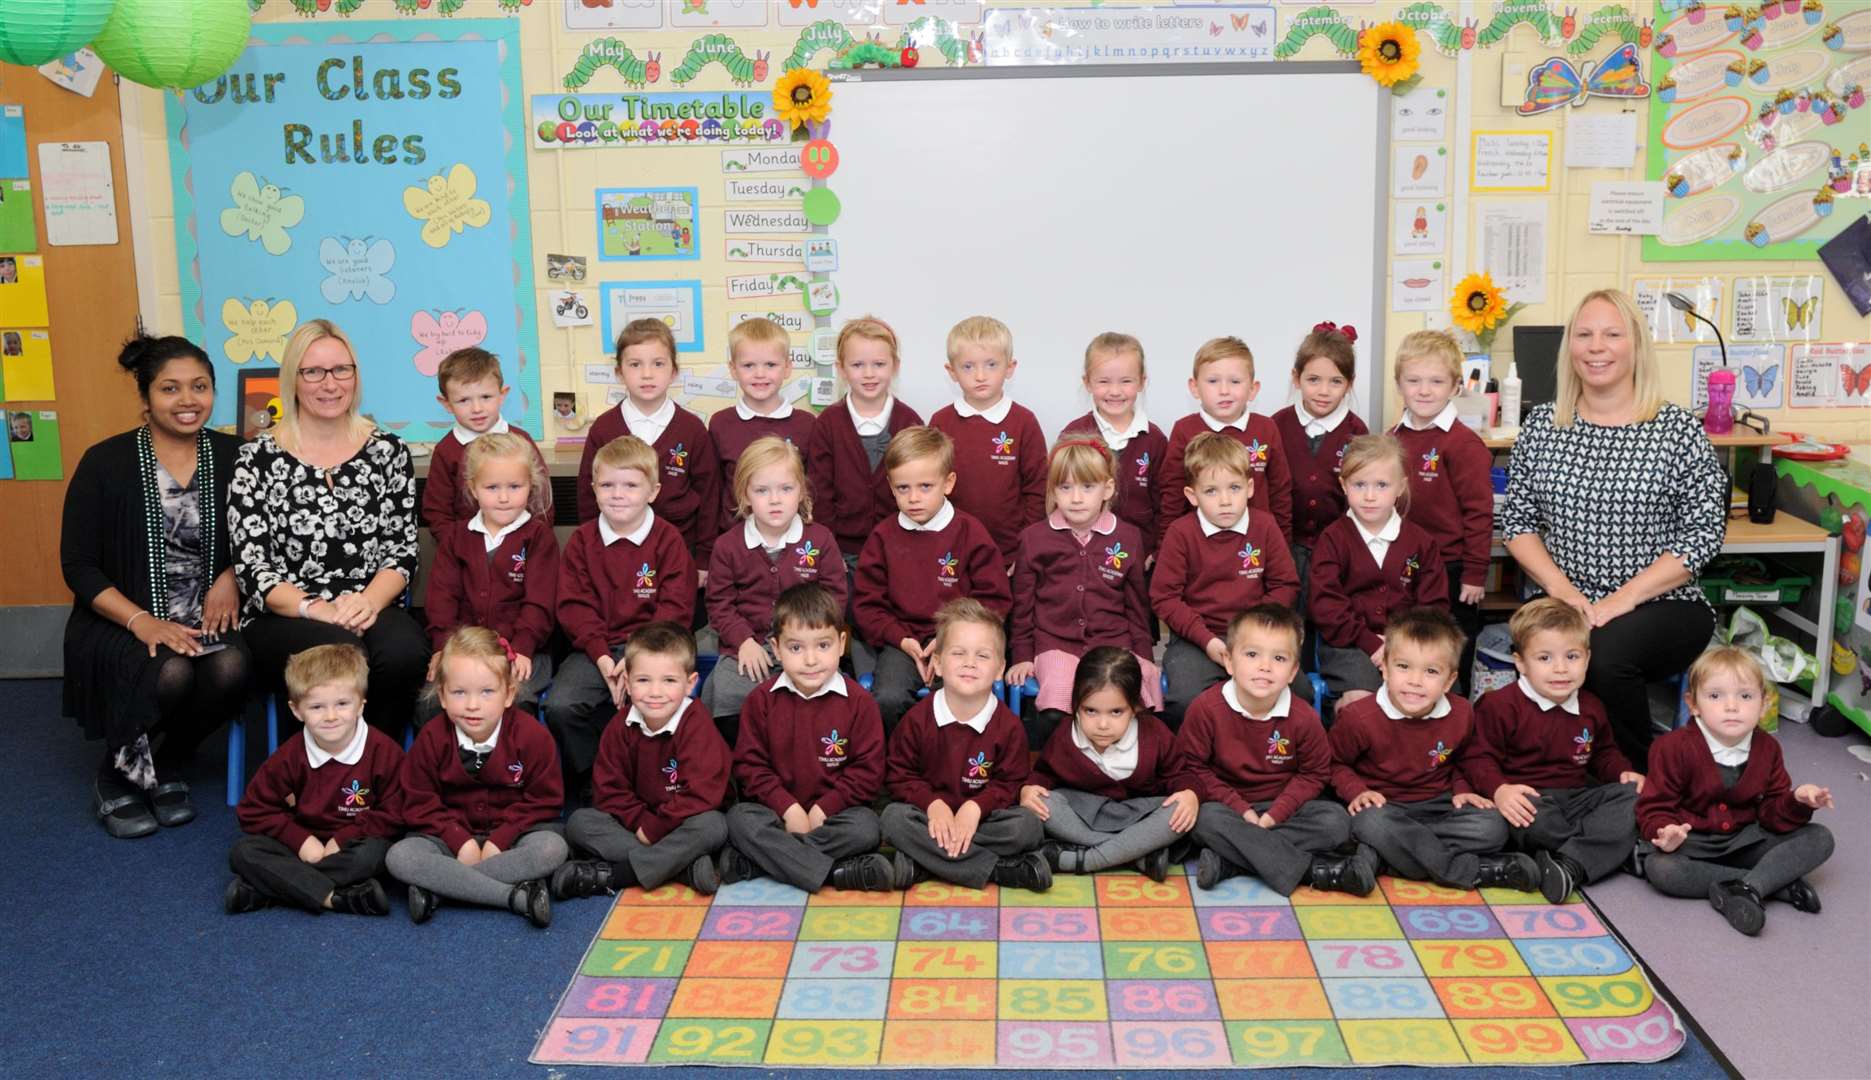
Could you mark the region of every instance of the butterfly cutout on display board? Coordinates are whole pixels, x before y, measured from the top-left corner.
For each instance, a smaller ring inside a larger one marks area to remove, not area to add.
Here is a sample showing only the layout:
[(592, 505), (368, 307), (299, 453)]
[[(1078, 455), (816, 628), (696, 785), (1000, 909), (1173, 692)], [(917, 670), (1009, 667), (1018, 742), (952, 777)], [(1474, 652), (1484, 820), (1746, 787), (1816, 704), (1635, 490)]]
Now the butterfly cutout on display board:
[(1790, 297), (1783, 297), (1786, 324), (1789, 331), (1799, 330), (1810, 324), (1817, 313), (1819, 298), (1816, 294), (1802, 302), (1796, 301)]
[(1518, 108), (1519, 115), (1534, 115), (1569, 105), (1578, 107), (1592, 97), (1631, 99), (1648, 97), (1652, 89), (1643, 79), (1636, 44), (1625, 43), (1599, 63), (1586, 65), (1583, 77), (1566, 58), (1552, 57), (1529, 71), (1526, 99)]
[(1871, 364), (1864, 365), (1855, 371), (1848, 365), (1841, 364), (1839, 371), (1843, 390), (1849, 396), (1862, 396), (1871, 395)]
[(1750, 365), (1743, 365), (1741, 371), (1745, 390), (1748, 397), (1763, 398), (1772, 394), (1782, 364), (1774, 363), (1761, 368)]

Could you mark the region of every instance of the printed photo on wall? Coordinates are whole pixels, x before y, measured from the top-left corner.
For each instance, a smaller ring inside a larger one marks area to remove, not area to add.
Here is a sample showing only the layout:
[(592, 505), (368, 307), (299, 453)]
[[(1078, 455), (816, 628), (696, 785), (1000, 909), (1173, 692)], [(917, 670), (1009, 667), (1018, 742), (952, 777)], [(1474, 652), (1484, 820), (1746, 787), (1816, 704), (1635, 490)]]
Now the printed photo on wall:
[(277, 424), (281, 414), (278, 368), (265, 369), (244, 369), (239, 372), (238, 394), (240, 405), (237, 421), (237, 434), (244, 439), (251, 438), (271, 429)]
[(598, 239), (599, 257), (603, 260), (682, 260), (698, 258), (698, 200), (696, 188), (627, 188), (597, 190)]

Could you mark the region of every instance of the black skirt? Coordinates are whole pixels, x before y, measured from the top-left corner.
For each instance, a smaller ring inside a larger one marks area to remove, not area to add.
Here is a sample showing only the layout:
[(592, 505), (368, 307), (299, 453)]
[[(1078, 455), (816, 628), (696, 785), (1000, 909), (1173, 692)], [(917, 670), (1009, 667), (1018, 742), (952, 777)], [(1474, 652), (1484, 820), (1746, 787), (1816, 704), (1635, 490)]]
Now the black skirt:
[[(74, 606), (64, 637), (63, 713), (75, 721), (88, 739), (104, 739), (110, 752), (133, 744), (139, 736), (152, 733), (162, 719), (157, 706), (157, 677), (163, 663), (180, 655), (160, 645), (155, 656), (131, 632), (95, 614), (86, 606)], [(245, 649), (237, 631), (222, 635), (229, 648)]]

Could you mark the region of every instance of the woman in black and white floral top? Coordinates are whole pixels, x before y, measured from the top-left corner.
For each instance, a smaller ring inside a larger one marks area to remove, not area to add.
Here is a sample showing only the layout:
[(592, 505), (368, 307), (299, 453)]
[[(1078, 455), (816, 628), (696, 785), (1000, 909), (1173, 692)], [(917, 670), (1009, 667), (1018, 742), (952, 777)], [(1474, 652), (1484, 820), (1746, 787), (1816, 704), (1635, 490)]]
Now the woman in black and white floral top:
[(420, 626), (398, 603), (418, 566), (416, 493), (409, 452), (401, 440), (358, 415), (361, 389), (357, 357), (344, 333), (327, 320), (315, 319), (300, 326), (289, 338), (281, 362), (280, 424), (242, 447), (230, 487), (229, 517), (234, 558), (243, 601), (243, 626), (263, 685), (279, 685), (288, 656), (320, 644), (345, 643), (361, 646), (369, 656), (370, 676), (365, 719), (399, 741), (410, 722), (429, 656)]
[(1696, 416), (1663, 399), (1660, 374), (1646, 322), (1626, 293), (1603, 289), (1587, 296), (1574, 313), (1562, 344), (1555, 403), (1534, 409), (1512, 449), (1507, 502), (1499, 518), (1507, 549), (1542, 590), (1584, 612), (1593, 627), (1587, 688), (1604, 702), (1620, 748), (1642, 770), (1651, 740), (1646, 684), (1679, 675), (1708, 643), (1716, 619), (1695, 579), (1724, 542), (1729, 481)]

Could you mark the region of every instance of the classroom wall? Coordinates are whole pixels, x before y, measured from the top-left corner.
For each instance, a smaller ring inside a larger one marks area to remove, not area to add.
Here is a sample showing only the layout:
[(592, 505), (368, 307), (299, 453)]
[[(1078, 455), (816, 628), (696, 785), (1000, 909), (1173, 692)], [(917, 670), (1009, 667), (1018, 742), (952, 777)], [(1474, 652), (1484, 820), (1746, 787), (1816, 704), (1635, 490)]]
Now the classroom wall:
[[(527, 152), (544, 401), (556, 391), (576, 391), (586, 416), (605, 408), (607, 386), (586, 381), (586, 365), (609, 359), (598, 326), (554, 329), (549, 304), (562, 291), (542, 273), (548, 251), (592, 257), (582, 290), (595, 310), (600, 282), (701, 277), (709, 353), (690, 370), (723, 373), (726, 314), (800, 302), (796, 296), (767, 301), (727, 301), (724, 277), (764, 269), (726, 262), (717, 223), (726, 204), (718, 148), (528, 150)], [(1424, 88), (1446, 93), (1449, 123), (1441, 143), (1419, 143), (1424, 153), (1440, 149), (1452, 163), (1447, 200), (1450, 226), (1442, 255), (1402, 257), (1443, 260), (1442, 298), (1475, 262), (1480, 236), (1475, 220), (1481, 196), (1467, 192), (1467, 130), (1553, 131), (1552, 190), (1529, 196), (1547, 206), (1546, 298), (1515, 317), (1522, 324), (1561, 323), (1583, 294), (1598, 287), (1630, 287), (1634, 278), (1715, 276), (1725, 283), (1723, 328), (1738, 276), (1817, 273), (1822, 280), (1821, 341), (1864, 340), (1871, 334), (1818, 262), (1646, 263), (1640, 238), (1590, 234), (1585, 226), (1591, 181), (1644, 179), (1644, 150), (1630, 169), (1566, 169), (1563, 164), (1567, 117), (1618, 111), (1622, 104), (1601, 99), (1527, 118), (1515, 113), (1529, 67), (1565, 49), (1540, 43), (1534, 28), (1520, 24), (1498, 42), (1445, 56), (1423, 35)], [(672, 0), (660, 14), (661, 30), (574, 31), (566, 29), (566, 7), (596, 9), (592, 0), (507, 0), (520, 8), (510, 15), (499, 0), (441, 0), (405, 16), (391, 0), (360, 0), (350, 19), (516, 18), (521, 21), (523, 87), (528, 94), (556, 92), (586, 44), (602, 37), (621, 37), (637, 55), (660, 53), (663, 79), (648, 90), (671, 90), (669, 75), (697, 39), (708, 33), (729, 34), (747, 55), (770, 53), (770, 69), (755, 89), (766, 93), (803, 31), (778, 25), (784, 4), (799, 9), (802, 0), (780, 0), (766, 9), (760, 27), (670, 29), (678, 11), (696, 0)], [(699, 262), (628, 264), (596, 260), (594, 188), (619, 185), (698, 187), (705, 233)], [(137, 100), (136, 124), (142, 132), (145, 187), (152, 217), (146, 261), (155, 274), (155, 325), (176, 332), (182, 327), (162, 94), (124, 84)], [(1782, 409), (1767, 413), (1776, 430), (1795, 429), (1823, 438), (1864, 440), (1871, 432), (1862, 409)], [(875, 28), (890, 43), (911, 14), (979, 10), (953, 0), (873, 0), (869, 3), (812, 0), (821, 10), (862, 9), (897, 20)], [(1294, 342), (1262, 340), (1251, 326), (1233, 326), (1218, 312), (1213, 332), (1240, 334), (1262, 354), (1268, 412), (1285, 398), (1279, 389)], [(1661, 347), (1668, 396), (1689, 403), (1690, 347)], [(1393, 312), (1387, 318), (1385, 354), (1410, 330), (1447, 326), (1446, 313)], [(283, 0), (268, 0), (255, 15), (256, 21), (337, 20), (337, 13), (307, 3), (308, 16)], [(1340, 0), (1336, 8), (1354, 25), (1396, 16), (1405, 3)], [(1450, 0), (1444, 7), (1465, 22), (1485, 24), (1497, 9), (1494, 0)], [(734, 88), (724, 67), (713, 63), (683, 89), (708, 91)], [(1306, 42), (1292, 59), (1338, 59), (1331, 37), (1322, 33)], [(1054, 384), (1035, 377), (1028, 363), (1013, 386), (1015, 396), (1048, 393)], [(1275, 3), (1282, 38), (1303, 12), (1315, 13), (1318, 4)], [(583, 88), (591, 94), (625, 90), (619, 72), (605, 68)], [(1331, 273), (1331, 251), (1301, 253), (1311, 272)], [(1496, 374), (1505, 373), (1512, 335), (1504, 332), (1494, 351)], [(691, 405), (705, 413), (728, 403), (725, 397), (693, 396)], [(1011, 300), (998, 314), (1019, 333), (1019, 305)], [(1060, 177), (1013, 178), (1040, 193)], [(1616, 42), (1609, 37), (1579, 59), (1600, 59)], [(920, 49), (924, 67), (945, 63), (937, 48)], [(747, 9), (744, 3), (714, 0), (717, 13)], [(1841, 200), (1840, 214), (1862, 213), (1863, 201)], [(940, 342), (927, 342), (913, 350), (925, 357), (939, 355)], [(1642, 51), (1644, 78), (1651, 82), (1655, 53)], [(1652, 16), (1650, 0), (1629, 0), (1640, 16)], [(1572, 11), (1598, 10), (1599, 3), (1573, 3)], [(1096, 3), (1053, 4), (1082, 12)], [(1167, 358), (1167, 371), (1180, 369), (1183, 358)], [(1292, 212), (1330, 212), (1330, 208), (1294, 207)], [(1319, 319), (1343, 319), (1339, 312), (1319, 311)], [(795, 345), (810, 347), (809, 335), (795, 335)], [(1087, 322), (1086, 337), (1106, 328)], [(1524, 10), (1529, 0), (1500, 0)], [(1639, 102), (1639, 142), (1646, 131)], [(1019, 6), (990, 0), (987, 9)], [(1554, 19), (1569, 7), (1554, 1)], [(644, 0), (617, 0), (639, 8)]]

